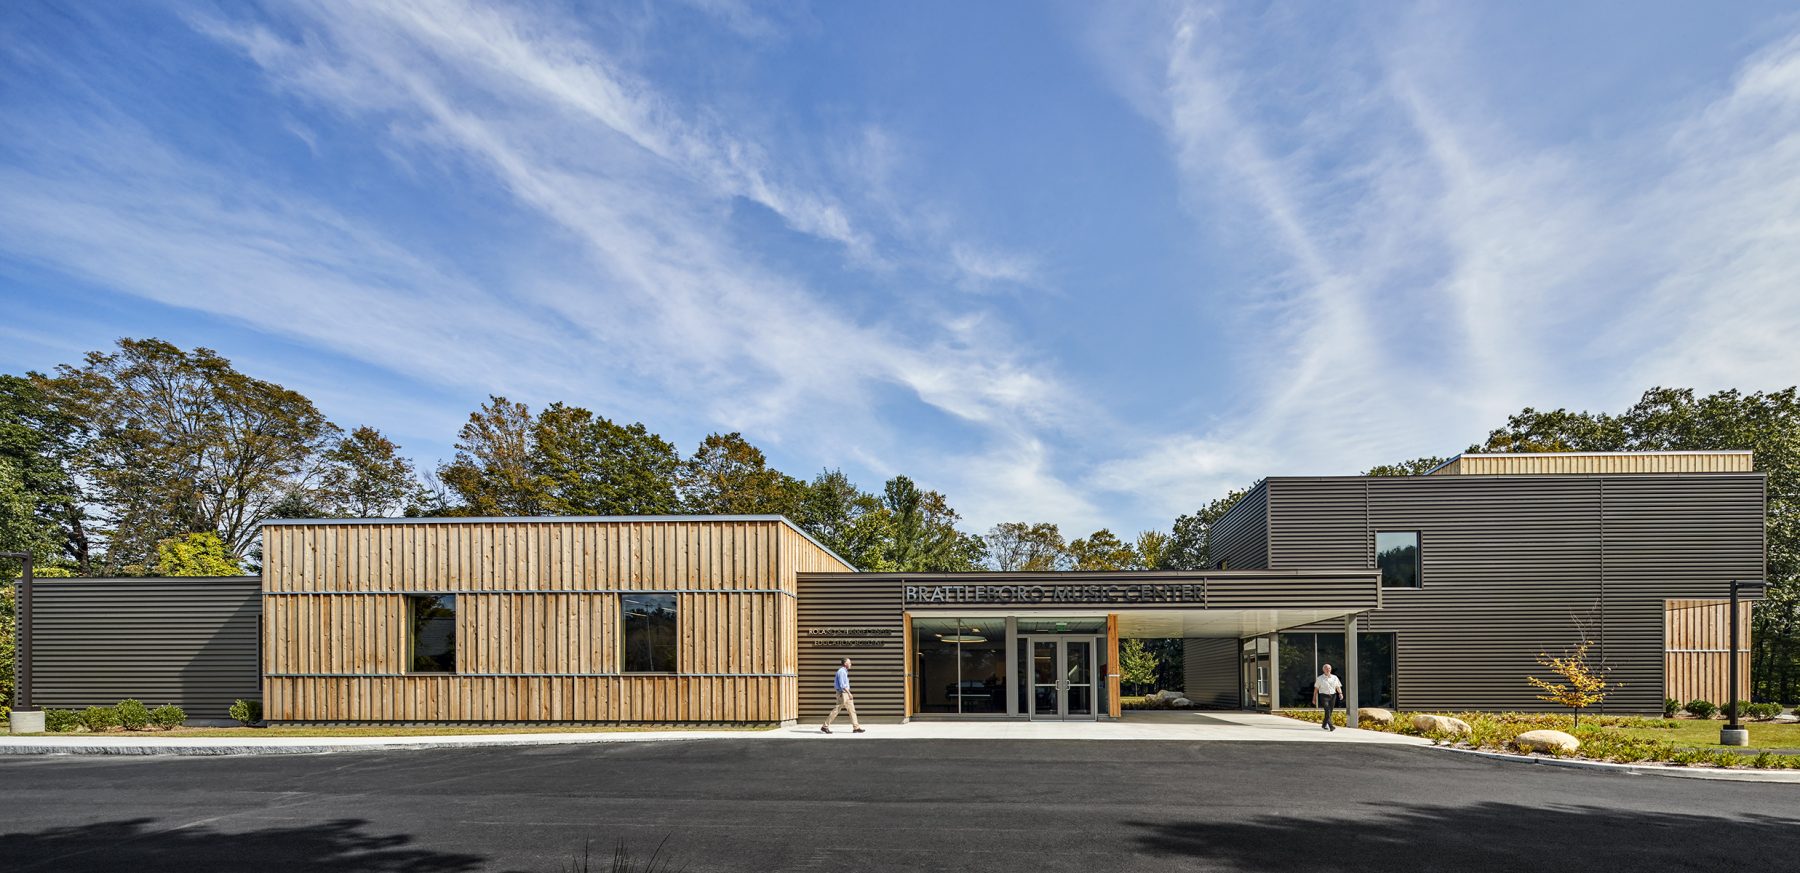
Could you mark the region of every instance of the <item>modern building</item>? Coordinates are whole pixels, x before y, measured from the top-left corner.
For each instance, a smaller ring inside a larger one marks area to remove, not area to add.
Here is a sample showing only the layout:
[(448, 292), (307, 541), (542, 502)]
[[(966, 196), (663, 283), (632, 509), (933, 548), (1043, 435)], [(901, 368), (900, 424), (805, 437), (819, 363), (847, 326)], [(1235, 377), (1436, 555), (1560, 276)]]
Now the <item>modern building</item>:
[[(1541, 652), (1558, 653), (1582, 641), (1620, 686), (1603, 708), (1619, 712), (1660, 712), (1664, 697), (1724, 699), (1726, 585), (1764, 575), (1764, 480), (1746, 451), (1623, 454), (1463, 455), (1422, 477), (1269, 477), (1211, 528), (1212, 568), (1188, 571), (919, 574), (861, 573), (781, 516), (301, 520), (267, 522), (260, 589), (235, 594), (260, 621), (260, 652), (251, 659), (239, 640), (206, 663), (213, 690), (259, 683), (266, 717), (275, 722), (774, 723), (821, 720), (831, 705), (831, 673), (850, 656), (859, 709), (865, 718), (1092, 719), (1120, 716), (1119, 640), (1133, 638), (1184, 638), (1187, 696), (1203, 706), (1262, 709), (1303, 706), (1319, 663), (1337, 664), (1356, 703), (1418, 709), (1546, 709), (1525, 681)], [(129, 682), (94, 683), (62, 660), (79, 651), (80, 624), (50, 617), (111, 610), (103, 595), (73, 582), (45, 588), (33, 622), (62, 621), (66, 653), (34, 655), (37, 695), (50, 706), (107, 703), (127, 695)], [(183, 610), (179, 585), (161, 593), (152, 613), (187, 616), (181, 632), (205, 640), (244, 626), (245, 612), (219, 600), (211, 609)], [(193, 642), (149, 650), (135, 669), (179, 676), (198, 650)]]

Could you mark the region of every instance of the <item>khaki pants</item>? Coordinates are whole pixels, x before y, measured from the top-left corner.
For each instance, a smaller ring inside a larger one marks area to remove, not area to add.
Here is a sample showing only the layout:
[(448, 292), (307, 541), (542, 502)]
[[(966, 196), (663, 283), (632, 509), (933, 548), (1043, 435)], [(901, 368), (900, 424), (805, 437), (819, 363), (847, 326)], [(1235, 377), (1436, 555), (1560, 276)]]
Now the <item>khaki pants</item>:
[(860, 727), (851, 692), (847, 691), (840, 691), (835, 694), (837, 702), (824, 724), (825, 727), (830, 727), (841, 712), (847, 710), (852, 726), (858, 728)]

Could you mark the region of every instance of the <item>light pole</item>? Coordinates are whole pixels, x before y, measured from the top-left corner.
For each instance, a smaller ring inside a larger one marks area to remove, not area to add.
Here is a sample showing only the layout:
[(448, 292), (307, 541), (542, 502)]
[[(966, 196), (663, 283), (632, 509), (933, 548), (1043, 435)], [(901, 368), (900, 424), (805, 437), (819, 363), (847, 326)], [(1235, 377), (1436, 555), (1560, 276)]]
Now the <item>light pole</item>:
[(1766, 590), (1764, 581), (1733, 580), (1730, 584), (1729, 631), (1730, 649), (1728, 656), (1728, 669), (1729, 683), (1726, 706), (1728, 714), (1728, 724), (1721, 729), (1720, 744), (1728, 746), (1745, 746), (1749, 745), (1748, 730), (1741, 726), (1737, 692), (1739, 679), (1738, 654), (1740, 649), (1739, 612), (1740, 596), (1755, 599), (1761, 598)]
[(25, 552), (0, 552), (0, 557), (21, 560), (22, 570), (16, 613), (18, 628), (18, 644), (16, 648), (15, 681), (16, 685), (15, 704), (9, 718), (9, 728), (12, 734), (41, 733), (44, 729), (44, 715), (32, 706), (31, 675), (32, 620), (31, 615), (33, 572), (33, 555)]

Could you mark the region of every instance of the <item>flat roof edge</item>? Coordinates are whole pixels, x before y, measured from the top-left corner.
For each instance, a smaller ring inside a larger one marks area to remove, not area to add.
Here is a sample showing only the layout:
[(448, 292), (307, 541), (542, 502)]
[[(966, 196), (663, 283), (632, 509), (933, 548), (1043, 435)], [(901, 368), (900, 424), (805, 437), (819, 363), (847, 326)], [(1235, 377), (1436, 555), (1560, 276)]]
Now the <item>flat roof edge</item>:
[(851, 569), (845, 572), (859, 572), (853, 564), (819, 541), (807, 531), (787, 517), (779, 514), (750, 514), (746, 515), (641, 515), (619, 516), (498, 516), (465, 517), (457, 516), (373, 518), (357, 518), (265, 519), (259, 526), (356, 525), (399, 524), (481, 524), (524, 523), (647, 523), (704, 522), (773, 522), (783, 524), (813, 545)]

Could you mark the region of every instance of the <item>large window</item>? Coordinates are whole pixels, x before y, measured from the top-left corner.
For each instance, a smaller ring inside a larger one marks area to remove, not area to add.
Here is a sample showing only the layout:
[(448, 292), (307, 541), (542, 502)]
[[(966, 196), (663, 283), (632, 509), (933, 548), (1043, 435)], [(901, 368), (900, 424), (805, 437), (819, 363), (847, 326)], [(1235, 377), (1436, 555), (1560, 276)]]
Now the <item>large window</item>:
[(1004, 618), (974, 619), (915, 618), (913, 622), (914, 642), (914, 711), (924, 713), (1004, 713), (1006, 709), (1006, 680), (1005, 623)]
[(677, 618), (676, 599), (674, 595), (629, 593), (622, 595), (623, 655), (623, 673), (674, 673), (677, 668)]
[[(1330, 663), (1341, 678), (1344, 659), (1344, 637), (1342, 633), (1281, 633), (1279, 637), (1279, 698), (1283, 708), (1308, 708), (1312, 706), (1312, 686), (1323, 664)], [(1394, 690), (1394, 633), (1358, 633), (1358, 706), (1394, 707), (1395, 703)]]
[(411, 633), (409, 639), (408, 671), (416, 673), (456, 673), (456, 595), (412, 595), (407, 597), (408, 609), (411, 620)]
[(1422, 567), (1420, 543), (1420, 533), (1416, 531), (1379, 532), (1375, 535), (1376, 562), (1381, 574), (1382, 586), (1387, 587), (1416, 588), (1421, 586)]

